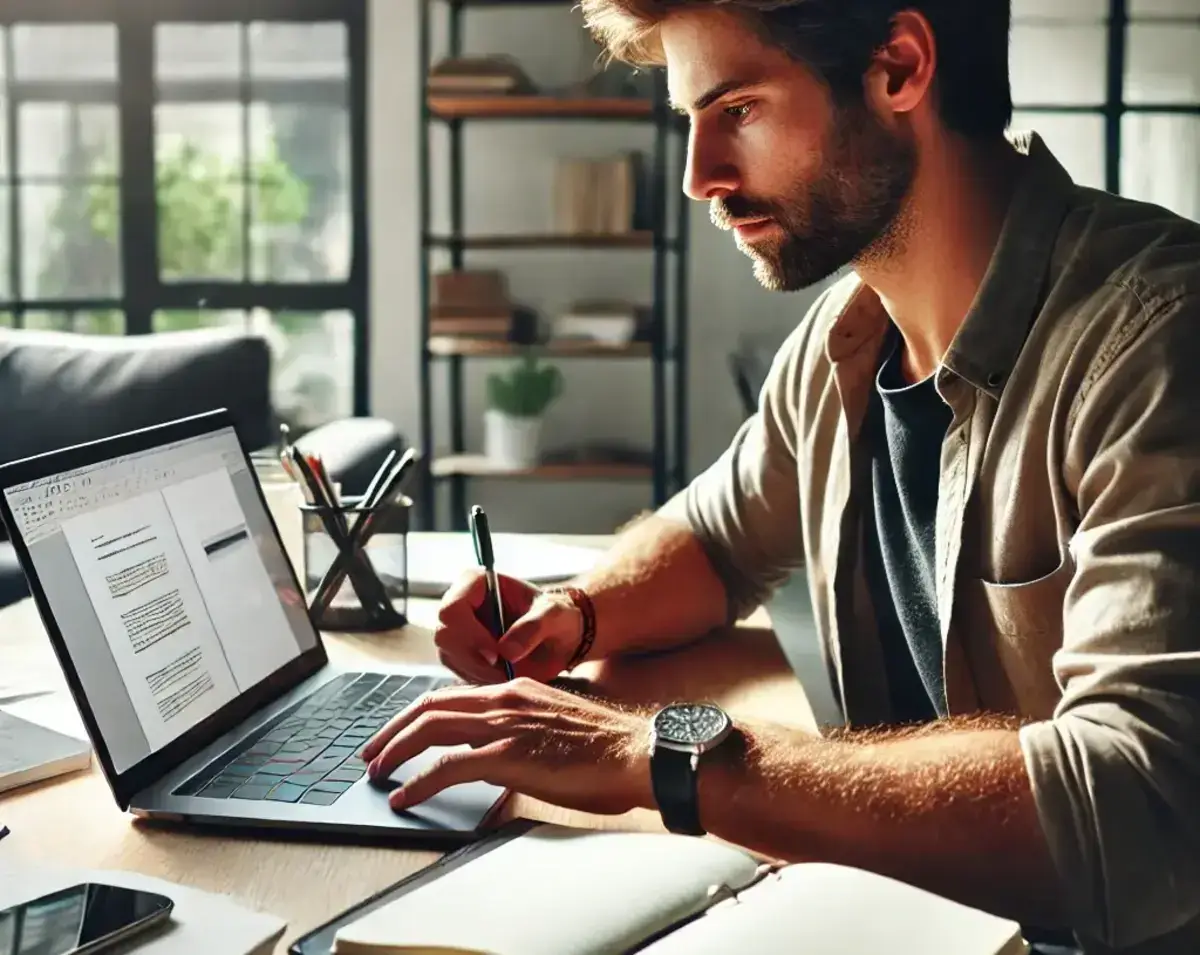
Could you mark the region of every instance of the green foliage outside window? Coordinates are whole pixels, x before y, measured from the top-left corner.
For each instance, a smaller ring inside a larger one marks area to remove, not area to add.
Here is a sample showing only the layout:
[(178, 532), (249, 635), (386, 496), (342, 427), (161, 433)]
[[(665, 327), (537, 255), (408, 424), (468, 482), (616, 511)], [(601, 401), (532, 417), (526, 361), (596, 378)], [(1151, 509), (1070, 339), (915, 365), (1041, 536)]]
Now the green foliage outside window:
[[(225, 161), (189, 139), (181, 141), (157, 161), (158, 249), (160, 273), (165, 281), (185, 279), (243, 280), (246, 258), (243, 201), (250, 202), (251, 228), (278, 228), (300, 224), (308, 214), (308, 187), (279, 156), (274, 146), (249, 166), (249, 194), (245, 197), (242, 164)], [(111, 160), (98, 159), (91, 164), (94, 171), (90, 184), (82, 189), (68, 187), (51, 217), (46, 262), (39, 284), (43, 297), (74, 297), (72, 289), (101, 287), (117, 273), (120, 224), (119, 196)], [(218, 316), (189, 310), (157, 312), (155, 329), (164, 331), (195, 328)], [(119, 313), (91, 312), (87, 332), (122, 334), (123, 324)], [(303, 323), (303, 318), (275, 317), (286, 335), (289, 323)]]

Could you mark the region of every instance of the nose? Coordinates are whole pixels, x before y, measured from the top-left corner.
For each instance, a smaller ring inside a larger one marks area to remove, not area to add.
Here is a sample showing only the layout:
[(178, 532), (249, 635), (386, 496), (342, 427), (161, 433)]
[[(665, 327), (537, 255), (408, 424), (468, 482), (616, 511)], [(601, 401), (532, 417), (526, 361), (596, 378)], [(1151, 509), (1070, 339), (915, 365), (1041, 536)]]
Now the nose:
[(740, 181), (737, 167), (721, 144), (719, 138), (702, 129), (699, 125), (694, 125), (689, 135), (687, 161), (684, 174), (683, 191), (690, 199), (707, 202), (713, 198), (736, 192)]

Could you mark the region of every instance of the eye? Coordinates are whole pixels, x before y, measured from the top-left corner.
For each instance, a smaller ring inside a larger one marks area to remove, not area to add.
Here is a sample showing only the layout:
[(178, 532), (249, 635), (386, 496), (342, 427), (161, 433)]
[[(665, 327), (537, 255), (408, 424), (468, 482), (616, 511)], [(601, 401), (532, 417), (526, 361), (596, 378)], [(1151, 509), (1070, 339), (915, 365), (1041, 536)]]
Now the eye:
[(730, 116), (739, 119), (747, 118), (752, 109), (752, 104), (748, 103), (743, 103), (724, 107), (723, 111)]

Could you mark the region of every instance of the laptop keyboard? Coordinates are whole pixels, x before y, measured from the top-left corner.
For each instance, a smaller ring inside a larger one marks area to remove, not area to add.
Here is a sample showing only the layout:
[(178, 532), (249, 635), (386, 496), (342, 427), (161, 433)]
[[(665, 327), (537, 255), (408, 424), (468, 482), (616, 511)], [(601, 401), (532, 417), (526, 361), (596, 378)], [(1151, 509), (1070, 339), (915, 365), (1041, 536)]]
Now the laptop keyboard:
[(358, 754), (367, 741), (394, 715), (426, 692), (454, 682), (450, 679), (369, 673), (350, 673), (335, 678), (281, 713), (181, 785), (174, 793), (208, 798), (257, 800), (330, 806), (365, 774), (366, 768)]

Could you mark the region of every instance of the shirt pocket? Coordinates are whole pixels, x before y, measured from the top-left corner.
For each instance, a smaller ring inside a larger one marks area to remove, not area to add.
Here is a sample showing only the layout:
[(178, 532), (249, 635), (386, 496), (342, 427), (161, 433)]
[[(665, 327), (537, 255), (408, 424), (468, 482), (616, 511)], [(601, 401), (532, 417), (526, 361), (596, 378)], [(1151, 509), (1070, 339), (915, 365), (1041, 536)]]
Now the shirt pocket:
[(1062, 557), (1057, 567), (1048, 573), (1032, 580), (1000, 583), (980, 579), (982, 592), (996, 630), (1006, 637), (1046, 636), (1052, 634), (1060, 638), (1064, 624), (1064, 607), (1067, 591), (1076, 569), (1074, 561), (1069, 553)]

